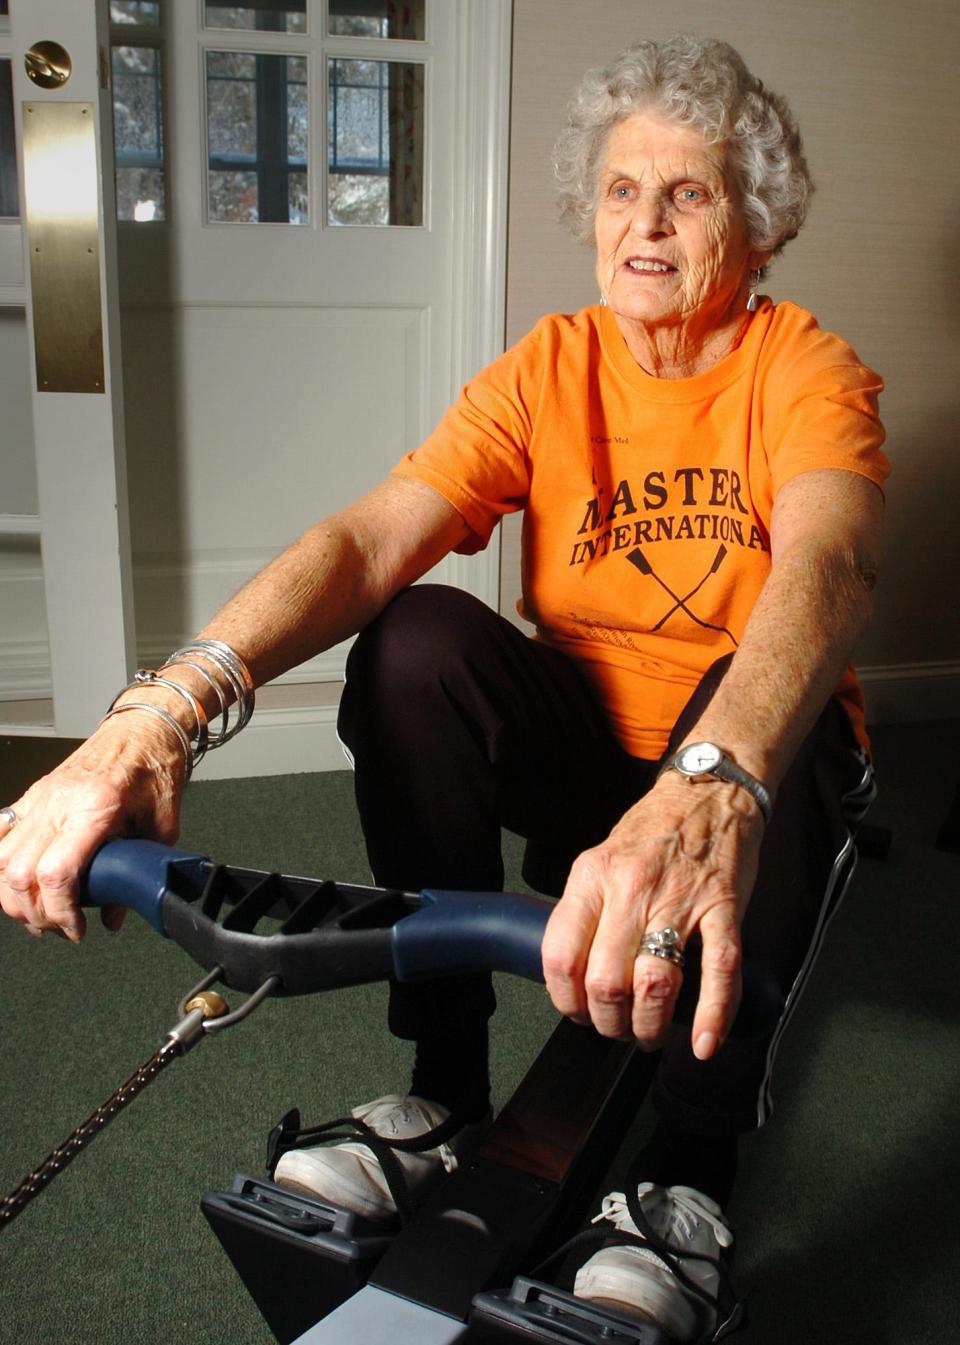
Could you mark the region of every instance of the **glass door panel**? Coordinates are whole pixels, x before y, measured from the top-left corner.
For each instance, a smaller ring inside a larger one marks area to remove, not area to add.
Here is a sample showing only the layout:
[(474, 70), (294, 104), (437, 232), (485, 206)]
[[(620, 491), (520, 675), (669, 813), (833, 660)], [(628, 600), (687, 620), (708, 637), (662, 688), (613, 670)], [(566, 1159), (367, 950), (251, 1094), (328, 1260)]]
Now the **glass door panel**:
[(425, 0), (329, 0), (328, 33), (333, 36), (388, 38), (407, 40), (425, 40)]
[(424, 180), (424, 68), (421, 64), (335, 57), (328, 60), (328, 176), (327, 223), (334, 225), (384, 225), (421, 226), (423, 222)]
[(0, 217), (15, 218), (19, 216), (19, 201), (11, 63), (10, 59), (0, 59)]
[(257, 3), (234, 5), (219, 3), (215, 0), (204, 0), (204, 24), (209, 28), (282, 32), (291, 33), (305, 33), (307, 29), (306, 0), (261, 0)]
[(210, 50), (206, 54), (208, 163), (208, 220), (218, 222), (308, 224), (309, 220), (308, 146), (309, 136), (308, 62), (306, 57)]

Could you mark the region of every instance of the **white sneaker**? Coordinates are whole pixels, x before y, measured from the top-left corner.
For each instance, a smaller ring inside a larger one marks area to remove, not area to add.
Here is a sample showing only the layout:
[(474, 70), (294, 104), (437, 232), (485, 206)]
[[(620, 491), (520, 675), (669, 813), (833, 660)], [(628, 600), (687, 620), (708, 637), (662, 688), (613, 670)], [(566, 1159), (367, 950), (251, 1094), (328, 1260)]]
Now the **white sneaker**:
[[(335, 1146), (292, 1149), (281, 1155), (273, 1177), (278, 1184), (304, 1191), (368, 1217), (381, 1220), (397, 1213), (382, 1167), (369, 1147), (359, 1141), (348, 1141)], [(388, 1142), (416, 1138), (439, 1126), (450, 1114), (446, 1107), (415, 1096), (389, 1095), (353, 1109), (351, 1114)], [(448, 1142), (420, 1153), (393, 1151), (403, 1170), (410, 1196), (417, 1203), (440, 1177), (455, 1170), (460, 1156), (478, 1139), (487, 1121), (463, 1128)]]
[[(632, 1243), (602, 1248), (581, 1267), (576, 1276), (574, 1294), (581, 1298), (604, 1301), (615, 1309), (633, 1313), (657, 1325), (678, 1342), (693, 1342), (717, 1325), (717, 1311), (709, 1304), (685, 1288), (653, 1248)], [(718, 1259), (721, 1250), (731, 1246), (734, 1239), (717, 1203), (691, 1187), (677, 1186), (663, 1188), (646, 1182), (637, 1188), (642, 1212), (655, 1232), (677, 1254), (682, 1272), (715, 1300), (719, 1295), (720, 1277), (716, 1267), (706, 1260), (688, 1259), (692, 1253)], [(635, 1234), (639, 1231), (630, 1215), (622, 1192), (607, 1194), (594, 1224), (605, 1218), (619, 1231)]]

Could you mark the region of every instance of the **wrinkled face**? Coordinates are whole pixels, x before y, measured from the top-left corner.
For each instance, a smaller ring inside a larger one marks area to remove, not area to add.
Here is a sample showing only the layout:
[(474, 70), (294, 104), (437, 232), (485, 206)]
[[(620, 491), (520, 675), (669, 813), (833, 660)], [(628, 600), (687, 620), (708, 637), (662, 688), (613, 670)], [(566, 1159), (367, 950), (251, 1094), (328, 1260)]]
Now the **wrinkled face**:
[(598, 284), (611, 309), (620, 318), (653, 325), (688, 324), (700, 331), (721, 323), (741, 305), (747, 271), (758, 262), (748, 245), (746, 224), (733, 174), (727, 168), (725, 146), (706, 143), (698, 131), (669, 123), (653, 112), (642, 112), (619, 122), (608, 135), (599, 175), (599, 202), (595, 222)]

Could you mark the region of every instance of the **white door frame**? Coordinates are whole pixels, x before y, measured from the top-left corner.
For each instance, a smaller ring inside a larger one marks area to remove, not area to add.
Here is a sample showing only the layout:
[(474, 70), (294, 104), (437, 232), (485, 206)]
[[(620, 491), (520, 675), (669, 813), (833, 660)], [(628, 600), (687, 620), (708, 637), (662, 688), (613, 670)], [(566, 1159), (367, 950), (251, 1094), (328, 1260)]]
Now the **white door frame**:
[[(505, 335), (507, 218), (509, 158), (509, 125), (513, 0), (470, 0), (460, 34), (459, 67), (461, 74), (456, 139), (456, 161), (474, 168), (457, 178), (455, 203), (454, 302), (456, 340), (451, 348), (450, 393), (451, 401), (468, 378), (503, 352)], [(500, 585), (500, 532), (484, 551), (474, 558), (452, 557), (452, 580), (496, 608)]]
[[(133, 664), (135, 646), (119, 355), (111, 97), (108, 82), (101, 79), (102, 53), (107, 46), (108, 0), (79, 4), (72, 0), (12, 0), (10, 35), (23, 219), (24, 281), (39, 509), (37, 523), (9, 521), (9, 531), (39, 531), (47, 615), (54, 714), (52, 726), (3, 726), (3, 732), (52, 732), (64, 736), (86, 736), (95, 727), (110, 695), (126, 682)], [(28, 260), (31, 238), (29, 214), (30, 166), (23, 162), (23, 107), (58, 101), (88, 105), (94, 121), (97, 164), (98, 236), (105, 386), (100, 392), (47, 392), (38, 390), (34, 361), (34, 293)], [(27, 78), (23, 53), (39, 38), (59, 42), (72, 58), (72, 72), (67, 83), (56, 89), (40, 89)]]

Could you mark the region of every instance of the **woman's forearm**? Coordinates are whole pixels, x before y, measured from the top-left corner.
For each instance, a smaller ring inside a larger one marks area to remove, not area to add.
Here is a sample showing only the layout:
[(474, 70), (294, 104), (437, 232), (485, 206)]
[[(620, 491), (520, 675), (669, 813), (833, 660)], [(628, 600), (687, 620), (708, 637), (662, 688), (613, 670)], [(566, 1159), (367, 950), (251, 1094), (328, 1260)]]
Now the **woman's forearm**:
[(774, 563), (727, 674), (689, 739), (702, 738), (716, 742), (774, 791), (800, 745), (836, 686), (871, 615), (878, 564), (882, 497), (873, 483), (846, 473), (813, 473), (797, 478), (786, 490), (775, 522)]

